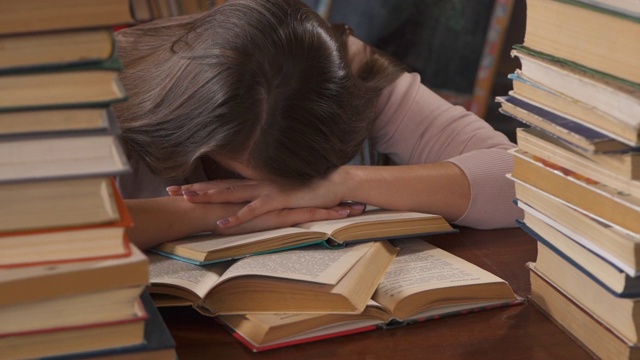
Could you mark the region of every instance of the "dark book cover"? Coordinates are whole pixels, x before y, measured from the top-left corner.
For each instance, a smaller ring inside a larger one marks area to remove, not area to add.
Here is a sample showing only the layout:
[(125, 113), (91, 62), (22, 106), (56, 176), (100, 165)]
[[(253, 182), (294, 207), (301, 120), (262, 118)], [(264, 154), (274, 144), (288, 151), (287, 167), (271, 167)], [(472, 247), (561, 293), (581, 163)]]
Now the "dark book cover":
[(99, 359), (103, 357), (113, 358), (123, 355), (137, 353), (160, 351), (170, 349), (175, 349), (176, 344), (158, 309), (154, 304), (148, 292), (144, 291), (140, 297), (148, 316), (145, 323), (144, 338), (144, 343), (137, 345), (125, 347), (113, 348), (95, 351), (71, 354), (66, 354), (58, 356), (44, 358), (43, 360), (58, 360), (89, 359)]
[[(624, 290), (618, 293), (612, 289), (600, 279), (595, 276), (567, 254), (563, 252), (534, 230), (527, 225), (524, 221), (516, 220), (518, 226), (542, 244), (564, 259), (568, 263), (580, 271), (593, 281), (615, 297), (626, 298), (635, 298), (640, 297), (640, 277), (636, 278), (631, 277), (625, 274), (626, 284)], [(615, 265), (593, 252), (589, 248), (584, 248), (588, 251), (600, 258), (621, 273), (625, 273)]]

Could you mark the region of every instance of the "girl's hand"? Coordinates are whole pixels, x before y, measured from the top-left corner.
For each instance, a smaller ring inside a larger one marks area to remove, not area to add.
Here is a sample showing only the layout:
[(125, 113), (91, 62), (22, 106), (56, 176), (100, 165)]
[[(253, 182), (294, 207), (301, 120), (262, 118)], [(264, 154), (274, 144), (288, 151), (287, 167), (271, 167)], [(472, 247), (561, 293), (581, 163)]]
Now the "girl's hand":
[(215, 229), (211, 229), (214, 233), (222, 235), (233, 235), (293, 226), (305, 222), (327, 220), (332, 220), (346, 218), (351, 214), (351, 210), (349, 206), (339, 206), (330, 209), (314, 208), (304, 208), (284, 209), (272, 211), (258, 216), (245, 222), (237, 224), (234, 226), (219, 226)]
[(335, 207), (330, 209), (312, 208), (281, 209), (263, 214), (237, 226), (223, 228), (216, 225), (216, 220), (226, 218), (242, 209), (244, 204), (191, 203), (178, 196), (141, 199), (131, 199), (125, 200), (127, 206), (135, 223), (134, 227), (129, 228), (127, 232), (131, 241), (142, 249), (148, 249), (164, 242), (178, 239), (192, 234), (210, 231), (214, 233), (224, 235), (239, 234), (292, 226), (297, 224), (311, 221), (341, 219), (347, 217), (350, 213), (350, 207), (346, 206)]
[(278, 211), (302, 209), (324, 209), (334, 211), (349, 210), (348, 215), (357, 215), (362, 213), (365, 208), (364, 204), (354, 203), (341, 203), (342, 198), (336, 190), (340, 187), (328, 180), (318, 180), (306, 186), (300, 187), (281, 185), (263, 181), (236, 179), (224, 179), (181, 186), (172, 186), (166, 189), (171, 196), (182, 196), (188, 201), (194, 203), (246, 203), (246, 205), (236, 213), (226, 218), (218, 220), (217, 224), (222, 228), (229, 228), (242, 224), (265, 214)]

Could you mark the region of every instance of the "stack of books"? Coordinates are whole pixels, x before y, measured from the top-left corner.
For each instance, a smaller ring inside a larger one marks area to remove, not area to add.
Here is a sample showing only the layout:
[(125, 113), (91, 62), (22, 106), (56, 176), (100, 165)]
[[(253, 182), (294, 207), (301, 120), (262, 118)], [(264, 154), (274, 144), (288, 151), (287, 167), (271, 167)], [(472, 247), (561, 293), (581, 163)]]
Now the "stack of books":
[(343, 219), (312, 222), (293, 227), (233, 236), (196, 235), (157, 246), (149, 255), (151, 284), (149, 290), (158, 306), (192, 306), (206, 316), (211, 316), (225, 326), (241, 342), (254, 351), (261, 351), (383, 328), (390, 328), (433, 319), (522, 303), (506, 281), (417, 237), (456, 231), (439, 215), (376, 209), (368, 209), (363, 215)]
[(538, 255), (535, 263), (530, 264), (533, 301), (548, 315), (596, 356), (607, 359), (640, 358), (640, 187), (640, 67), (637, 62), (640, 52), (640, 3), (609, 0), (527, 0), (527, 25), (523, 44), (514, 46), (512, 54), (520, 59), (521, 69), (512, 75), (513, 91), (507, 96), (498, 98), (502, 112), (531, 126), (517, 130), (518, 149), (514, 149), (514, 168), (511, 178), (515, 181), (517, 204), (526, 211), (521, 226), (538, 240)]
[(91, 358), (105, 356), (135, 358), (135, 354), (163, 354), (174, 360), (175, 345), (145, 290), (149, 280), (148, 258), (127, 240), (126, 231), (133, 223), (113, 178), (130, 170), (118, 137), (118, 129), (111, 107), (114, 102), (127, 100), (119, 82), (120, 64), (114, 50), (113, 26), (132, 24), (129, 0), (70, 0), (48, 1), (33, 0), (0, 4), (0, 196), (4, 197), (0, 211), (0, 294), (0, 358), (14, 359), (58, 357)]

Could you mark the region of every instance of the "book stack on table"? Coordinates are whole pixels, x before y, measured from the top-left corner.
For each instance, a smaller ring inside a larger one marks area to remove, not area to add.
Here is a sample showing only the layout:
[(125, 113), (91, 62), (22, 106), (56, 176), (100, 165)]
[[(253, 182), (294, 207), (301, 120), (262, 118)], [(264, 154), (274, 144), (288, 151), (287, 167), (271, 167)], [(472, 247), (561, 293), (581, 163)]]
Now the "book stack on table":
[(158, 306), (190, 306), (223, 325), (242, 343), (254, 351), (263, 351), (382, 328), (390, 328), (428, 320), (523, 303), (521, 298), (515, 295), (507, 282), (484, 270), (428, 243), (423, 236), (456, 232), (440, 215), (374, 209), (368, 209), (363, 215), (343, 219), (305, 223), (294, 227), (234, 236), (218, 236), (202, 234), (170, 242), (153, 249), (149, 255), (151, 284), (149, 291)]
[(4, 1), (0, 6), (0, 195), (2, 199), (0, 216), (0, 359), (13, 359), (59, 357), (91, 358), (103, 356), (135, 358), (134, 354), (168, 354), (168, 358), (175, 359), (174, 344), (165, 328), (157, 326), (159, 318), (152, 302), (143, 298), (149, 277), (148, 258), (127, 240), (126, 231), (133, 223), (115, 184), (115, 176), (129, 171), (129, 166), (120, 143), (111, 103), (127, 100), (119, 81), (120, 64), (114, 50), (113, 27), (132, 23), (129, 0)]
[(640, 50), (640, 3), (603, 0), (527, 0), (527, 25), (523, 44), (514, 46), (512, 54), (520, 59), (522, 68), (512, 75), (513, 91), (507, 96), (496, 98), (501, 104), (501, 111), (530, 126), (517, 130), (518, 149), (513, 150), (514, 168), (510, 177), (515, 181), (517, 204), (526, 211), (520, 226), (538, 239), (538, 258), (530, 264), (533, 301), (575, 339), (596, 356), (609, 359), (640, 358), (640, 348), (640, 148), (640, 67), (636, 65)]

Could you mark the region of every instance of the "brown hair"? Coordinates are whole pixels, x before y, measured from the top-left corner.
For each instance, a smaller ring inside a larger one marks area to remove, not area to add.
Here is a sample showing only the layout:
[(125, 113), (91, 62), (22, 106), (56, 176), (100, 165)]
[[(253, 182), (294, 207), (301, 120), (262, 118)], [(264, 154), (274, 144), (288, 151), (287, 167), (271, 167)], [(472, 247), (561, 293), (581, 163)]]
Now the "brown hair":
[(368, 59), (355, 73), (350, 69), (346, 41), (350, 31), (344, 26), (331, 26), (312, 10), (297, 0), (232, 0), (209, 12), (183, 17), (162, 19), (117, 32), (118, 52), (126, 68), (120, 76), (130, 99), (114, 106), (128, 152), (134, 153), (156, 174), (163, 177), (185, 177), (198, 157), (211, 152), (237, 159), (245, 157), (256, 170), (276, 177), (302, 183), (324, 175), (354, 158), (367, 138), (373, 123), (375, 104), (381, 90), (399, 75), (400, 66), (373, 49), (368, 50)]

